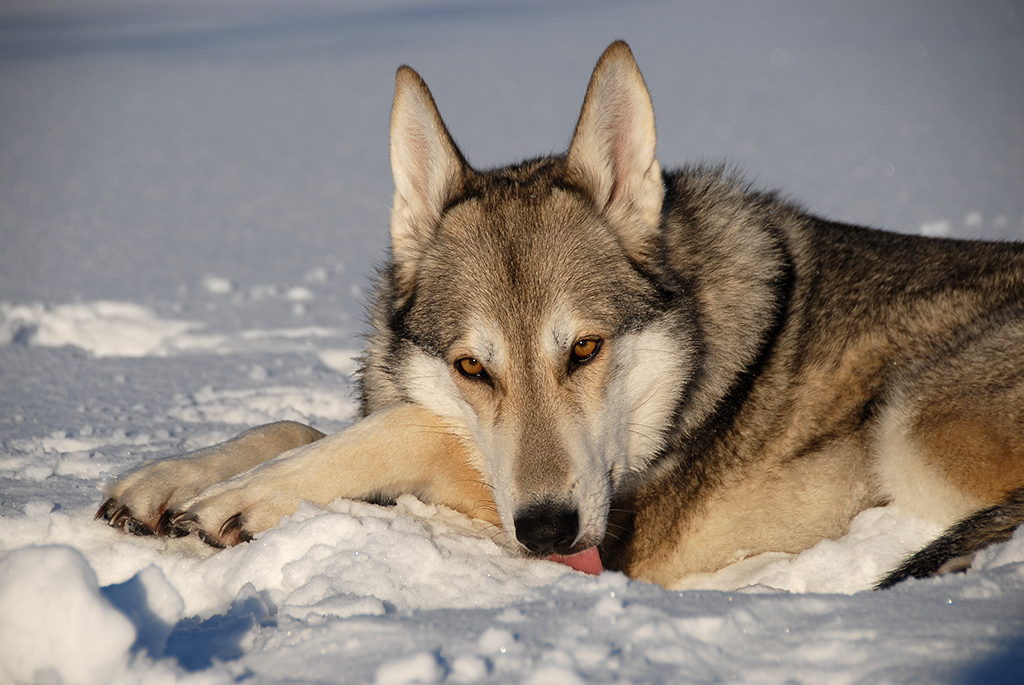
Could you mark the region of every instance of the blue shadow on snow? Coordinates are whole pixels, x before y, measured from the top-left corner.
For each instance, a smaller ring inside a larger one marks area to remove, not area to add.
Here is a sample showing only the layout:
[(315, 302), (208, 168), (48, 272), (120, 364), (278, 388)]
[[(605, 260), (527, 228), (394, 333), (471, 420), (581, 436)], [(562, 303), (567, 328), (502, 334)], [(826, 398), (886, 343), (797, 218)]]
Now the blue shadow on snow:
[(145, 587), (137, 575), (126, 582), (101, 588), (103, 596), (131, 620), (137, 630), (137, 638), (131, 649), (133, 653), (145, 650), (153, 659), (172, 658), (186, 671), (198, 671), (209, 667), (216, 661), (225, 662), (234, 660), (244, 655), (243, 639), (256, 628), (273, 624), (273, 611), (267, 601), (250, 586), (244, 587), (226, 612), (204, 619), (193, 617), (184, 619), (171, 626), (154, 613), (147, 602)]

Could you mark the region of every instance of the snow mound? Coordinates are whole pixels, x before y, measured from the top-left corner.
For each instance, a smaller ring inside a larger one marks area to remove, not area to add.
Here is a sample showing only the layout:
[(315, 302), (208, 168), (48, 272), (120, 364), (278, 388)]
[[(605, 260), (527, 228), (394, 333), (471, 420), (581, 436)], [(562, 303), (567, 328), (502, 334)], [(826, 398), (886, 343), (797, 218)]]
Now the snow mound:
[[(252, 352), (307, 352), (309, 340), (322, 341), (346, 336), (341, 331), (321, 326), (245, 330), (239, 332), (215, 334), (198, 334), (205, 324), (159, 317), (152, 309), (134, 303), (102, 300), (51, 306), (37, 303), (15, 305), (0, 302), (0, 344), (19, 344), (31, 347), (76, 347), (96, 358), (122, 358), (163, 357), (187, 353), (230, 354)], [(328, 350), (322, 360), (327, 367), (346, 373), (354, 373), (356, 365), (353, 359), (360, 353), (349, 349)], [(297, 297), (301, 301), (309, 290), (301, 288)]]
[(90, 303), (66, 304), (50, 307), (40, 304), (18, 305), (0, 304), (0, 342), (15, 342), (46, 347), (76, 346), (96, 357), (125, 357), (166, 356), (170, 351), (212, 345), (213, 341), (186, 335), (200, 325), (192, 322), (158, 318), (150, 309), (136, 304), (124, 302), (99, 301)]
[(127, 665), (129, 649), (135, 641), (136, 633), (131, 621), (111, 605), (101, 594), (96, 575), (81, 553), (73, 548), (54, 545), (19, 549), (6, 554), (0, 561), (0, 654), (0, 679), (19, 683), (42, 682), (89, 685), (108, 681)]

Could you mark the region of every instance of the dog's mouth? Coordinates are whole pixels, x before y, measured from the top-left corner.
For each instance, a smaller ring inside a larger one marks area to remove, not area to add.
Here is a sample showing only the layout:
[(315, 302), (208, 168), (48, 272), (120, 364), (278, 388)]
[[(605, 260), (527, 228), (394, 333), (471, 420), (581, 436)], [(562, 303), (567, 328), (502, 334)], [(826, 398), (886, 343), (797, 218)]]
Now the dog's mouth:
[(580, 552), (567, 555), (553, 554), (547, 559), (559, 563), (564, 564), (577, 571), (591, 575), (599, 575), (604, 569), (596, 546), (592, 546)]

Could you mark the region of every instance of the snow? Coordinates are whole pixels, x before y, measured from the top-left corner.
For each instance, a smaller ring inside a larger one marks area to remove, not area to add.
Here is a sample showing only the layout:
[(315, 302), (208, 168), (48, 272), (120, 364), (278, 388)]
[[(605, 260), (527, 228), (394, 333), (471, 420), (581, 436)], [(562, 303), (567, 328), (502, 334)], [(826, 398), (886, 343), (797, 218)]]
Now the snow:
[(331, 432), (350, 424), (355, 408), (351, 376), (361, 344), (363, 294), (384, 249), (390, 196), (386, 130), (396, 66), (409, 62), (424, 75), (464, 153), (481, 167), (560, 148), (568, 141), (592, 64), (611, 39), (630, 41), (657, 105), (661, 163), (730, 159), (756, 179), (838, 219), (930, 235), (1018, 238), (1024, 233), (1024, 6), (1010, 2), (807, 3), (803, 2), (447, 2), (284, 0), (11, 0), (0, 5), (0, 516), (0, 683), (452, 682), (1021, 682), (1024, 674), (1024, 534), (980, 554), (970, 572), (871, 592), (871, 582), (936, 532), (904, 512), (873, 508), (856, 518), (849, 534), (796, 555), (762, 554), (670, 591), (607, 572), (593, 578), (551, 562), (508, 558), (485, 525), (406, 496), (390, 509), (348, 500), (301, 509), (253, 542), (218, 553), (193, 540), (127, 537), (91, 520), (105, 482), (142, 461), (198, 448), (270, 420), (297, 419)]
[(87, 304), (62, 304), (49, 309), (40, 303), (18, 306), (0, 305), (3, 318), (0, 332), (7, 343), (20, 339), (31, 344), (50, 347), (73, 345), (97, 357), (137, 357), (167, 354), (171, 348), (179, 346), (195, 347), (183, 333), (196, 326), (190, 322), (158, 319), (150, 310), (137, 304), (122, 302), (100, 301)]
[(41, 546), (17, 549), (6, 554), (0, 562), (0, 614), (5, 618), (0, 628), (0, 673), (17, 682), (40, 682), (93, 683), (106, 681), (126, 665), (128, 652), (137, 637), (131, 620), (102, 598), (95, 574), (81, 553), (69, 547)]

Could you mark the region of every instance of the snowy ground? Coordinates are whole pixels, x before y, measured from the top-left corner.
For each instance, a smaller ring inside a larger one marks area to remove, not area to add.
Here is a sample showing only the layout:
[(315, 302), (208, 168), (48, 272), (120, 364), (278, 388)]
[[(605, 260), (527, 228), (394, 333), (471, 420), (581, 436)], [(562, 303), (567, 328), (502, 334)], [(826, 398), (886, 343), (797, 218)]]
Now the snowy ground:
[(761, 556), (699, 581), (705, 589), (671, 592), (609, 573), (589, 578), (552, 563), (507, 558), (474, 522), (407, 498), (391, 509), (340, 501), (327, 510), (309, 506), (253, 543), (216, 553), (192, 541), (128, 538), (92, 521), (103, 482), (143, 460), (193, 449), (270, 419), (295, 418), (332, 432), (352, 420), (351, 358), (360, 347), (362, 293), (383, 249), (391, 188), (387, 158), (387, 121), (396, 66), (409, 62), (424, 75), (464, 152), (480, 166), (559, 149), (568, 141), (592, 64), (611, 39), (631, 42), (657, 105), (661, 162), (732, 159), (752, 176), (835, 218), (928, 234), (1020, 238), (1024, 230), (1024, 4), (1007, 2), (712, 3), (531, 1), (483, 2), (204, 0), (6, 0), (0, 17), (0, 682), (606, 682), (1020, 682), (1024, 677), (1024, 535), (985, 553), (970, 573), (865, 592), (882, 571), (934, 532), (906, 516), (876, 509), (862, 514), (849, 535), (796, 556)]

